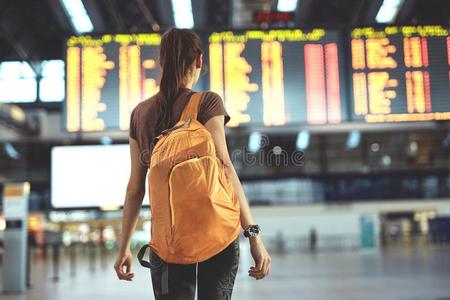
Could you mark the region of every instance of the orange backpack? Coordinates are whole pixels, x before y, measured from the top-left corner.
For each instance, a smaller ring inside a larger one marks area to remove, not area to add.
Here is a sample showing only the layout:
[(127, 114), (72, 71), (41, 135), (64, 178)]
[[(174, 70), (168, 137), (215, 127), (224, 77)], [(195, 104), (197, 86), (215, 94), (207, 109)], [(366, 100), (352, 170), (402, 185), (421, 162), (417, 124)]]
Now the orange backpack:
[(148, 182), (150, 193), (151, 219), (151, 236), (150, 247), (160, 258), (169, 263), (188, 264), (204, 261), (223, 250), (240, 234), (240, 205), (225, 174), (223, 163), (216, 155), (215, 147), (210, 133), (197, 119), (198, 110), (202, 97), (202, 93), (194, 93), (183, 110), (180, 120), (174, 127), (164, 130), (155, 140), (151, 158)]

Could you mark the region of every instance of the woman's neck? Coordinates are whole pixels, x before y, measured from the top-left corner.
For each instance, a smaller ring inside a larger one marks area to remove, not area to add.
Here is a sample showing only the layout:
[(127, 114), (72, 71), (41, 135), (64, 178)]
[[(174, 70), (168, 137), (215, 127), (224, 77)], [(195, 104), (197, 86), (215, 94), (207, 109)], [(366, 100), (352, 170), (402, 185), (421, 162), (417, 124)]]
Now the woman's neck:
[(182, 88), (191, 89), (193, 88), (193, 85), (191, 84), (185, 84), (187, 85), (183, 85)]
[(189, 89), (193, 89), (194, 85), (194, 81), (193, 78), (186, 78), (185, 83), (184, 82), (183, 87)]

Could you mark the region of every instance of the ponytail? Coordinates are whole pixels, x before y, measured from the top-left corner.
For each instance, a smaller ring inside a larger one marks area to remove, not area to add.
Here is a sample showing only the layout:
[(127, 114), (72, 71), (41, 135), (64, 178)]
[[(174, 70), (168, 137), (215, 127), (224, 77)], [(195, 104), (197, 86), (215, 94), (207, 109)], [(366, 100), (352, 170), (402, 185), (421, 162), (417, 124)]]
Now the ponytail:
[(162, 35), (160, 50), (160, 62), (162, 69), (162, 75), (160, 83), (159, 112), (159, 120), (157, 124), (158, 131), (161, 131), (169, 127), (171, 123), (171, 113), (174, 102), (180, 91), (183, 86), (185, 78), (192, 64), (198, 55), (202, 54), (201, 43), (199, 37), (192, 31), (185, 29), (178, 29), (172, 28)]

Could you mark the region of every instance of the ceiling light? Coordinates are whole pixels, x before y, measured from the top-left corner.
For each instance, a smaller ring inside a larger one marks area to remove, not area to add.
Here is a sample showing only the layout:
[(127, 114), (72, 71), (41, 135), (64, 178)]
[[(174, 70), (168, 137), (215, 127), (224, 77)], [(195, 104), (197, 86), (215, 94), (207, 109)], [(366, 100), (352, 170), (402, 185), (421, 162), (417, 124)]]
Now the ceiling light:
[(174, 18), (175, 26), (178, 28), (185, 28), (189, 29), (194, 27), (194, 21), (192, 9), (192, 5), (191, 0), (172, 0), (172, 6)]
[(384, 155), (381, 160), (381, 164), (384, 166), (390, 166), (392, 162), (392, 160), (390, 156), (388, 155)]
[(81, 34), (93, 31), (94, 27), (81, 0), (60, 0), (67, 14), (68, 15), (75, 30), (79, 34)]
[(112, 145), (113, 143), (113, 139), (109, 136), (102, 136), (100, 140), (100, 143), (103, 145)]
[(252, 132), (249, 137), (248, 144), (248, 150), (253, 153), (255, 153), (259, 151), (261, 147), (262, 140), (262, 136), (260, 132)]
[(21, 155), (20, 154), (16, 149), (11, 143), (8, 142), (4, 144), (4, 150), (7, 155), (10, 159), (16, 160), (20, 159)]
[(297, 0), (278, 0), (277, 9), (278, 11), (283, 12), (291, 12), (296, 10), (297, 6)]
[(381, 23), (393, 23), (398, 14), (400, 8), (404, 1), (405, 0), (384, 0), (376, 16), (376, 22)]
[(308, 131), (304, 130), (297, 134), (296, 146), (297, 150), (306, 150), (309, 146), (310, 138), (310, 134)]
[(361, 132), (357, 130), (354, 130), (349, 133), (346, 144), (347, 149), (355, 149), (359, 146), (361, 138)]
[(370, 147), (371, 151), (374, 152), (378, 152), (380, 149), (380, 145), (377, 143), (372, 143)]

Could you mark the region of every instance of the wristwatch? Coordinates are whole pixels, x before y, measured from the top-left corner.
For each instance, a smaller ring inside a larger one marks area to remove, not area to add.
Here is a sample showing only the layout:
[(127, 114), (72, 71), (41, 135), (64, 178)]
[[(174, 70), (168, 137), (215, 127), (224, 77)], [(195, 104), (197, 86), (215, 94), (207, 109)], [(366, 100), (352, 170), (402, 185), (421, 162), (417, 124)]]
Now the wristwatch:
[(244, 236), (248, 238), (253, 237), (257, 237), (261, 230), (259, 226), (260, 225), (249, 225), (246, 230), (243, 231)]

